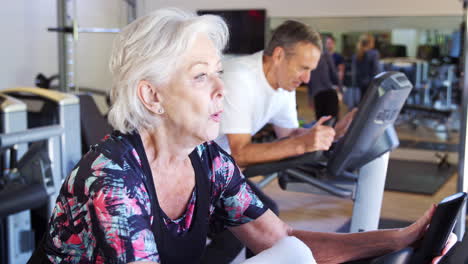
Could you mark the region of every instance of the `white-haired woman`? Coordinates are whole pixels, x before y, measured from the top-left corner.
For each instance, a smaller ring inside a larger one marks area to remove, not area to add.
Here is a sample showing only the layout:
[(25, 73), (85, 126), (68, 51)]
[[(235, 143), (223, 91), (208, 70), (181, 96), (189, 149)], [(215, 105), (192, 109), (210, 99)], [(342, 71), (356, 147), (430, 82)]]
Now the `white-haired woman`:
[(114, 82), (111, 91), (113, 104), (108, 117), (116, 131), (84, 156), (63, 184), (46, 236), (30, 261), (34, 263), (125, 263), (141, 261), (155, 263), (196, 263), (203, 255), (210, 219), (221, 219), (227, 226), (238, 226), (256, 219), (268, 210), (248, 186), (231, 157), (210, 141), (217, 137), (223, 107), (222, 103), (224, 90), (221, 79), (222, 67), (220, 60), (221, 52), (228, 39), (228, 29), (223, 20), (216, 16), (200, 16), (175, 9), (165, 9), (153, 12), (127, 26), (118, 36), (115, 42), (110, 64)]
[[(111, 61), (114, 83), (111, 92), (113, 103), (109, 118), (116, 131), (86, 154), (64, 182), (45, 237), (29, 263), (197, 263), (202, 255), (211, 218), (222, 219), (225, 225), (243, 242), (256, 253), (263, 252), (247, 262), (252, 263), (313, 263), (311, 247), (318, 261), (337, 263), (352, 259), (381, 254), (404, 247), (419, 238), (428, 222), (430, 212), (407, 229), (355, 234), (330, 234), (293, 230), (267, 209), (249, 187), (232, 158), (211, 141), (217, 136), (222, 111), (223, 85), (220, 76), (222, 72), (220, 53), (227, 41), (228, 31), (224, 22), (216, 16), (199, 16), (173, 9), (166, 9), (153, 12), (127, 26), (117, 38)], [(306, 245), (290, 235), (300, 237)], [(286, 261), (281, 258), (294, 256)]]

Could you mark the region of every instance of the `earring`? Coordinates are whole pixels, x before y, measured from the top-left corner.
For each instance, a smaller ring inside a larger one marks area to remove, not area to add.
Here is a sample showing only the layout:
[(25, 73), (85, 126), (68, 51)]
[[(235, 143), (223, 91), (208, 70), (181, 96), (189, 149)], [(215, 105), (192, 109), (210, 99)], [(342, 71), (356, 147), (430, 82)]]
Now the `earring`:
[(162, 114), (164, 113), (164, 109), (162, 107), (158, 109), (157, 112), (157, 113), (161, 115)]

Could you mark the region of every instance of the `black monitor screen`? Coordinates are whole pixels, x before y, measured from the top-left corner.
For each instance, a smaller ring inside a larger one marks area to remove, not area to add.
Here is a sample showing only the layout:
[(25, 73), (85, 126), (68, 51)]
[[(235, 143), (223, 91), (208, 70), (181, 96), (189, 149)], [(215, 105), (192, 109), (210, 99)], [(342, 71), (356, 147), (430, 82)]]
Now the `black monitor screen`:
[(264, 49), (265, 37), (266, 14), (266, 10), (262, 9), (254, 9), (250, 10), (199, 10), (198, 15), (209, 14), (220, 15), (226, 22), (229, 28), (230, 34), (228, 45), (225, 50), (225, 53), (232, 54), (250, 54)]
[[(345, 136), (336, 145), (334, 149), (334, 153), (328, 162), (328, 170), (332, 176), (342, 176), (349, 172), (359, 168), (383, 154), (392, 149), (386, 149), (386, 146), (392, 147), (396, 147), (393, 139), (386, 141), (385, 137), (385, 131), (392, 127), (402, 108), (412, 88), (411, 84), (404, 74), (399, 72), (384, 72), (375, 76), (358, 107), (358, 111)], [(397, 138), (395, 131), (393, 129), (389, 138)], [(383, 145), (378, 143), (383, 138)]]

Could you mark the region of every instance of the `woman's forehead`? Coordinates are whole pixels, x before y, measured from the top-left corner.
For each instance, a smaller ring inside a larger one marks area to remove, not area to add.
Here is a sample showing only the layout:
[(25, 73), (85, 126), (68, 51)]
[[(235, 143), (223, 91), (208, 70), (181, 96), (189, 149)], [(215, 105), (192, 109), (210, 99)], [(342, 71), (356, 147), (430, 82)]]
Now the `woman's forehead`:
[(218, 61), (214, 60), (195, 60), (188, 65), (189, 70), (197, 66), (202, 66), (221, 65), (221, 60), (219, 59)]
[(191, 46), (187, 50), (184, 57), (183, 63), (189, 66), (189, 67), (193, 67), (193, 65), (202, 64), (212, 65), (215, 64), (220, 64), (220, 57), (219, 52), (212, 41), (207, 36), (203, 34), (199, 34), (195, 39)]

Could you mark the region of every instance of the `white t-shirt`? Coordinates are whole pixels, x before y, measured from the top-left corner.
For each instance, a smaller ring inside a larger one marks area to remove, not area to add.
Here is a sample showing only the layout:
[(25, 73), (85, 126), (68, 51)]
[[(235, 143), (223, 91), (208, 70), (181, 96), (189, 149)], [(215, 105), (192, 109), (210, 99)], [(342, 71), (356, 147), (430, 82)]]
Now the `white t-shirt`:
[(224, 100), (224, 109), (220, 129), (220, 134), (215, 141), (225, 150), (230, 153), (229, 143), (225, 134), (248, 134), (253, 135), (259, 131), (263, 126), (269, 123), (279, 127), (288, 128), (298, 128), (295, 92), (290, 92), (281, 88), (273, 89), (268, 83), (264, 73), (262, 60), (263, 52), (261, 51), (251, 55), (238, 57), (229, 59), (223, 62), (224, 73), (223, 78), (226, 92)]

